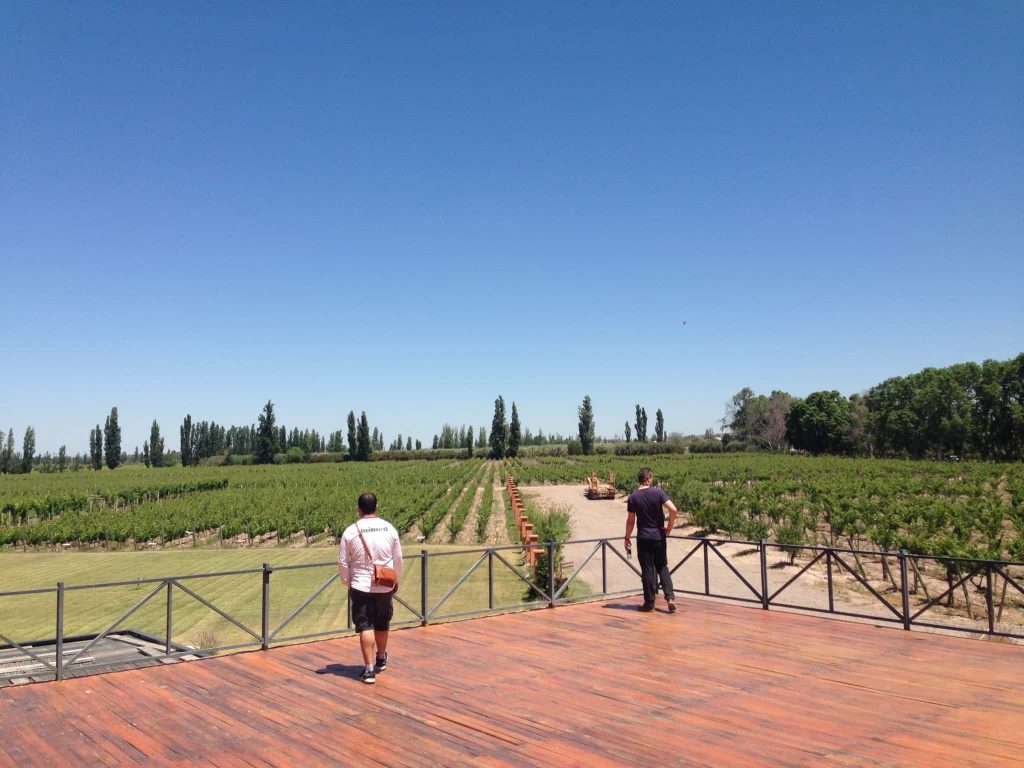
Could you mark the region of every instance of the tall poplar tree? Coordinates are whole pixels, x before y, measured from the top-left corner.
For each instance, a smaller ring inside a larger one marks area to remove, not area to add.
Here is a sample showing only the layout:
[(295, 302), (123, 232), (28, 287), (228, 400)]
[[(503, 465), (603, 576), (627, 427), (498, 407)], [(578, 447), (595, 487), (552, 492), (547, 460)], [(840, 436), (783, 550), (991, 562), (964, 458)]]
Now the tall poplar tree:
[(347, 418), (347, 432), (348, 452), (349, 458), (356, 458), (358, 450), (356, 417), (354, 411), (350, 411)]
[(257, 464), (274, 464), (277, 450), (277, 441), (278, 433), (275, 427), (275, 417), (273, 402), (269, 400), (259, 416), (253, 461)]
[(635, 407), (635, 415), (636, 419), (635, 423), (636, 439), (639, 442), (646, 442), (647, 438), (647, 417), (646, 410), (638, 404)]
[[(13, 469), (14, 439), (13, 428), (10, 428), (6, 440), (6, 444), (0, 447), (0, 473), (8, 473)], [(1, 438), (3, 433), (0, 433)]]
[(57, 467), (58, 465), (58, 472), (62, 472), (65, 471), (67, 464), (67, 453), (65, 445), (61, 445), (59, 449)]
[(26, 428), (23, 441), (22, 464), (22, 473), (31, 473), (36, 444), (36, 437), (34, 428), (30, 426)]
[(595, 437), (594, 417), (591, 398), (586, 394), (578, 411), (579, 420), (578, 425), (579, 438), (583, 455), (593, 454)]
[(661, 443), (665, 441), (664, 419), (662, 411), (659, 407), (656, 413), (655, 438), (657, 442)]
[(150, 465), (154, 467), (162, 467), (163, 463), (165, 443), (160, 433), (160, 429), (157, 421), (153, 420), (151, 427), (151, 433), (149, 441), (149, 455)]
[(504, 458), (507, 446), (507, 434), (508, 426), (505, 420), (505, 405), (503, 397), (499, 395), (495, 402), (495, 407), (490, 436), (491, 458), (496, 459)]
[(631, 428), (629, 422), (627, 421), (624, 428), (625, 434), (625, 440), (627, 443), (631, 442)]
[(195, 441), (192, 420), (190, 414), (187, 414), (180, 429), (180, 451), (181, 463), (183, 467), (194, 465), (194, 453)]
[(372, 453), (371, 436), (367, 417), (365, 411), (362, 411), (357, 429), (357, 438), (355, 459), (362, 461), (367, 461)]
[(107, 467), (112, 470), (117, 468), (121, 462), (121, 430), (118, 423), (118, 415), (117, 408), (113, 407), (110, 414), (106, 419), (104, 431), (104, 446), (106, 462)]
[(510, 426), (508, 440), (507, 455), (511, 457), (517, 456), (518, 451), (521, 441), (521, 426), (518, 411), (514, 401), (512, 405)]
[(92, 468), (97, 471), (102, 470), (103, 460), (103, 434), (99, 424), (97, 424), (90, 434), (90, 459)]

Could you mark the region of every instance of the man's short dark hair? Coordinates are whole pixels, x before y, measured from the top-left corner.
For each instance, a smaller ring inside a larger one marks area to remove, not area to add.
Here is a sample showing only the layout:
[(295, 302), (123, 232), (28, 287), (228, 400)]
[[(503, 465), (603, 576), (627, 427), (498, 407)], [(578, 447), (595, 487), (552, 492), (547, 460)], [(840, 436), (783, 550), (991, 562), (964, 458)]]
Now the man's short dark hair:
[(638, 482), (642, 484), (653, 477), (653, 471), (648, 467), (642, 467), (638, 473)]
[(372, 493), (368, 492), (362, 494), (358, 500), (358, 507), (361, 514), (364, 515), (375, 514), (377, 509), (377, 497)]

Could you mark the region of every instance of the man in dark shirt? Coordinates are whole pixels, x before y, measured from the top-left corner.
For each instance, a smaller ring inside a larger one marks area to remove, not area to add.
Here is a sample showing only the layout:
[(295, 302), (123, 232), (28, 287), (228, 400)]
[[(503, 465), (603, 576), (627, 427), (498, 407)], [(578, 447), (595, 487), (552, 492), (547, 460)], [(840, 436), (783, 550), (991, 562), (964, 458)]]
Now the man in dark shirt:
[[(636, 525), (638, 554), (641, 569), (644, 603), (640, 608), (641, 612), (654, 610), (659, 577), (665, 596), (669, 612), (675, 612), (674, 592), (667, 560), (667, 538), (674, 526), (678, 512), (666, 493), (661, 488), (653, 486), (653, 474), (650, 468), (644, 467), (638, 472), (639, 489), (628, 496), (627, 505), (627, 519), (625, 537), (626, 549), (631, 548), (631, 536)], [(664, 513), (666, 508), (670, 514), (666, 524)]]

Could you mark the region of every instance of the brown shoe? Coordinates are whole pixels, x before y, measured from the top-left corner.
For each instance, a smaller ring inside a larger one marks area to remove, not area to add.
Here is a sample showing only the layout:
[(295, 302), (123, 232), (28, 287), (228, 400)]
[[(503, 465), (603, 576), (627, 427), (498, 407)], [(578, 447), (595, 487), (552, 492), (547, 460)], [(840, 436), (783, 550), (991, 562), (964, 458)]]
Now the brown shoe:
[(645, 603), (637, 608), (638, 611), (645, 612), (649, 612), (653, 611), (655, 606), (653, 604), (649, 604)]
[(674, 613), (677, 609), (674, 600), (670, 599), (667, 601), (668, 613)]

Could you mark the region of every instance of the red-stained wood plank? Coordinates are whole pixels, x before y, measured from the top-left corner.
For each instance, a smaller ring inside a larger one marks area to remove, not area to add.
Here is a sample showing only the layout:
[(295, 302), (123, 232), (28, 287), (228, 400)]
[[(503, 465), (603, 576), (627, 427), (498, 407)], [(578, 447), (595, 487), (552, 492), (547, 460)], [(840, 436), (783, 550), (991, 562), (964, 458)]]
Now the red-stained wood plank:
[(351, 637), (193, 662), (8, 689), (0, 692), (0, 766), (120, 765), (315, 766), (343, 764), (403, 766), (606, 766), (627, 764), (762, 765), (1020, 764), (1024, 745), (1024, 648), (696, 600), (683, 600), (678, 615), (636, 613), (637, 599), (622, 599), (393, 632), (389, 670), (372, 687), (358, 684), (359, 643)]

